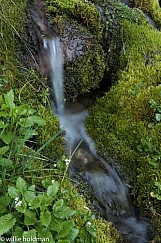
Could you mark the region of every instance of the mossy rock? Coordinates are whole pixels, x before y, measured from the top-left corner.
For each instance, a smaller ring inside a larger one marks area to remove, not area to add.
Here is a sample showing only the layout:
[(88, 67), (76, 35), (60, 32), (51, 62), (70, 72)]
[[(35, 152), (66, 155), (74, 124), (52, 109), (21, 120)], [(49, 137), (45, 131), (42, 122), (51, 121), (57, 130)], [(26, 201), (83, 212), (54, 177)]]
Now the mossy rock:
[(157, 24), (160, 30), (161, 26), (161, 7), (159, 1), (160, 0), (134, 0), (133, 3), (134, 1), (134, 6), (141, 9), (142, 10), (147, 13), (151, 15), (151, 16)]
[[(161, 131), (160, 120), (157, 120), (157, 113), (160, 106), (160, 100), (161, 92), (160, 81), (161, 75), (160, 68), (161, 52), (160, 54), (161, 45), (160, 41), (161, 33), (144, 24), (139, 25), (126, 20), (122, 20), (123, 38), (125, 45), (125, 49), (120, 58), (120, 69), (117, 74), (118, 81), (105, 96), (99, 99), (96, 104), (91, 110), (90, 115), (86, 123), (89, 133), (93, 138), (96, 143), (97, 150), (107, 158), (110, 156), (116, 163), (120, 163), (124, 171), (124, 175), (133, 187), (132, 192), (134, 196), (135, 202), (143, 216), (151, 217), (155, 227), (161, 234), (160, 215), (161, 205), (159, 197), (160, 193), (159, 188), (161, 181), (161, 174), (159, 160), (161, 152), (160, 145), (161, 141), (160, 134)], [(158, 242), (156, 236), (156, 242)]]
[(105, 68), (104, 53), (103, 49), (101, 45), (103, 26), (100, 13), (96, 8), (95, 5), (90, 2), (81, 0), (65, 1), (66, 0), (56, 1), (49, 0), (47, 3), (47, 13), (49, 17), (50, 21), (50, 27), (60, 35), (63, 48), (64, 57), (65, 77), (65, 91), (67, 99), (75, 99), (78, 95), (86, 93), (92, 91), (90, 90), (98, 87), (103, 77)]

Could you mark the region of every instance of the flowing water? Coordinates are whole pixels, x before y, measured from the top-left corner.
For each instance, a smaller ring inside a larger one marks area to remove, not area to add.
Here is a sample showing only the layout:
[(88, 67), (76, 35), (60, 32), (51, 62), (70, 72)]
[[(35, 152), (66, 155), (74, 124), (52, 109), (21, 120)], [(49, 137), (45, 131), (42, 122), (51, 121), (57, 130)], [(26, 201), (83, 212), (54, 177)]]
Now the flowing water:
[(105, 217), (115, 225), (119, 229), (123, 236), (125, 242), (140, 243), (148, 242), (148, 225), (145, 220), (137, 219), (131, 202), (127, 185), (120, 177), (115, 169), (107, 162), (97, 155), (92, 139), (87, 134), (84, 124), (85, 119), (88, 114), (87, 110), (83, 110), (79, 112), (75, 109), (69, 108), (71, 109), (64, 108), (63, 61), (60, 41), (58, 37), (48, 38), (50, 39), (45, 38), (43, 45), (49, 59), (51, 72), (50, 78), (51, 86), (55, 98), (54, 101), (54, 110), (60, 119), (61, 129), (65, 130), (65, 138), (67, 145), (68, 156), (74, 152), (70, 168), (70, 172), (71, 176), (79, 175), (88, 185), (92, 193), (101, 206), (105, 208), (106, 213)]

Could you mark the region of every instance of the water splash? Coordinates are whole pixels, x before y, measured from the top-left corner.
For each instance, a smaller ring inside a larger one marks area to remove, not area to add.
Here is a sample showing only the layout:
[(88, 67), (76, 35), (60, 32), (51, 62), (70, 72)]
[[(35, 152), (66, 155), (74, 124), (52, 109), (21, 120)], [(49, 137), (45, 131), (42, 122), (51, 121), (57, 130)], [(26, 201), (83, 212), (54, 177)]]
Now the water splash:
[[(72, 109), (68, 110), (64, 107), (64, 96), (63, 73), (63, 61), (60, 42), (58, 38), (54, 38), (50, 39), (44, 39), (44, 47), (48, 52), (51, 81), (51, 88), (53, 89), (53, 93), (55, 97), (55, 102), (56, 112), (60, 120), (61, 128), (66, 131), (65, 137), (68, 153), (75, 151), (74, 156), (73, 154), (70, 170), (71, 176), (79, 175), (82, 179), (86, 181), (91, 190), (92, 193), (106, 210), (108, 219), (118, 228), (126, 240), (126, 242), (136, 243), (143, 243), (148, 242), (148, 224), (141, 220), (138, 220), (134, 212), (134, 209), (131, 202), (128, 189), (124, 181), (120, 177), (114, 168), (111, 167), (109, 163), (98, 156), (95, 149), (93, 141), (88, 135), (84, 125), (84, 121), (88, 113), (84, 111), (76, 113), (72, 113)], [(78, 148), (75, 149), (80, 142), (82, 141)]]

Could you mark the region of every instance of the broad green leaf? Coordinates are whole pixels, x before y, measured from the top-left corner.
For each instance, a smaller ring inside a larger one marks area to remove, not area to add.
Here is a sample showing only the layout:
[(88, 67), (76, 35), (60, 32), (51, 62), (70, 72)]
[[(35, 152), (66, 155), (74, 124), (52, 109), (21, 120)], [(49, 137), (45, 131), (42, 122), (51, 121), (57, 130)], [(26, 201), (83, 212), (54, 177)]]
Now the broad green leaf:
[(54, 199), (54, 198), (45, 194), (43, 196), (42, 194), (41, 207), (42, 209), (46, 207), (51, 205)]
[(35, 209), (40, 207), (41, 201), (41, 197), (39, 196), (37, 196), (33, 198), (29, 203), (31, 209)]
[(36, 110), (35, 110), (31, 108), (30, 107), (30, 106), (26, 104), (22, 104), (24, 105), (21, 105), (17, 107), (16, 108), (16, 112), (19, 116), (26, 115), (24, 114), (30, 115), (34, 114)]
[(2, 216), (7, 210), (7, 208), (10, 202), (11, 202), (10, 197), (6, 195), (7, 196), (1, 197), (0, 198), (0, 215)]
[(15, 187), (11, 186), (9, 186), (8, 189), (8, 193), (11, 198), (16, 199), (14, 198), (19, 197), (19, 192)]
[(28, 210), (25, 212), (24, 219), (24, 224), (27, 225), (34, 225), (37, 220), (36, 217), (36, 213), (30, 210)]
[(0, 136), (4, 143), (9, 144), (10, 144), (13, 138), (14, 134), (11, 132), (6, 133), (8, 134), (2, 133), (2, 135)]
[(19, 192), (24, 193), (26, 191), (27, 187), (25, 180), (21, 177), (19, 177), (16, 182), (16, 186)]
[(70, 233), (70, 232), (75, 225), (73, 220), (69, 220), (67, 221), (62, 223), (62, 229), (59, 233), (59, 237), (62, 238), (63, 238)]
[(9, 167), (11, 167), (13, 163), (10, 159), (2, 158), (0, 158), (0, 165), (4, 167), (4, 166)]
[(26, 242), (28, 238), (29, 239), (36, 238), (36, 233), (38, 232), (34, 229), (28, 231), (25, 231), (23, 234), (24, 242), (26, 238)]
[(8, 232), (15, 224), (16, 222), (16, 220), (17, 219), (13, 218), (12, 214), (7, 214), (1, 217), (0, 218), (0, 236), (3, 234)]
[(42, 126), (46, 125), (46, 121), (44, 119), (39, 116), (33, 116), (32, 120), (33, 119), (34, 119), (34, 123), (40, 126)]
[(7, 146), (2, 146), (4, 147), (0, 148), (0, 155), (2, 155), (6, 153), (9, 149), (11, 147)]
[(50, 212), (46, 210), (46, 211), (41, 212), (40, 214), (40, 218), (42, 222), (42, 224), (46, 227), (48, 227), (51, 221), (51, 213)]
[(0, 117), (8, 118), (9, 117), (9, 113), (5, 111), (1, 111), (0, 113)]
[(14, 107), (15, 109), (14, 98), (14, 94), (13, 90), (10, 90), (5, 96), (5, 100), (9, 108), (13, 109)]
[(0, 121), (0, 128), (4, 128), (5, 127), (5, 123), (2, 121)]
[(38, 116), (30, 116), (26, 118), (22, 118), (20, 121), (20, 125), (23, 127), (31, 127), (35, 125), (36, 124), (42, 126), (46, 125), (46, 123), (44, 119)]
[(54, 208), (54, 215), (56, 218), (60, 218), (63, 219), (68, 218), (76, 213), (76, 211), (71, 209), (71, 208), (64, 206), (61, 207), (59, 206), (55, 207)]
[(34, 200), (32, 199), (36, 197), (35, 190), (35, 185), (33, 185), (29, 187), (28, 188), (24, 194), (24, 197), (25, 199), (28, 203), (32, 201), (30, 200)]
[(50, 225), (50, 230), (52, 231), (56, 231), (58, 233), (62, 230), (62, 226), (63, 220), (62, 219), (58, 219), (52, 218)]
[(65, 237), (71, 242), (75, 242), (74, 241), (78, 235), (79, 231), (79, 229), (73, 228), (70, 232), (68, 236)]
[(13, 236), (17, 237), (18, 238), (22, 238), (23, 234), (23, 232), (22, 228), (18, 227), (17, 226), (14, 232), (13, 231)]
[(45, 242), (55, 243), (54, 238), (53, 240), (53, 236), (50, 231), (46, 228), (44, 228), (44, 229), (38, 232), (38, 238), (44, 239)]
[(26, 141), (36, 135), (37, 135), (37, 133), (34, 129), (28, 128), (30, 129), (26, 128), (20, 128), (19, 133), (20, 131), (20, 135), (21, 133), (24, 137), (23, 141), (25, 142)]
[(61, 208), (63, 206), (64, 202), (64, 201), (65, 200), (61, 199), (59, 200), (54, 203), (54, 207), (60, 206)]
[(53, 184), (48, 187), (47, 191), (47, 195), (53, 197), (56, 195), (59, 189), (59, 182), (55, 181)]

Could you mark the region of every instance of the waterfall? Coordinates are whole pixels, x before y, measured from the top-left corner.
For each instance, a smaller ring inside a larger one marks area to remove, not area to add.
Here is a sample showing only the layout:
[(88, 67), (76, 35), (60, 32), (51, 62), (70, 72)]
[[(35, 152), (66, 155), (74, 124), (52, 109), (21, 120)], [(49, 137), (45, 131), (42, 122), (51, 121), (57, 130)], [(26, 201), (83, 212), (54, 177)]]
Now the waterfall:
[(60, 120), (61, 128), (66, 131), (65, 138), (67, 145), (68, 154), (72, 154), (74, 152), (70, 168), (71, 175), (73, 176), (77, 175), (86, 181), (93, 194), (99, 203), (106, 209), (107, 217), (121, 232), (126, 242), (139, 243), (143, 243), (148, 242), (148, 224), (143, 220), (137, 219), (131, 202), (127, 185), (120, 177), (116, 170), (107, 162), (97, 155), (92, 139), (88, 135), (84, 125), (84, 121), (88, 113), (86, 110), (73, 113), (72, 110), (67, 110), (64, 106), (64, 96), (63, 73), (63, 60), (60, 41), (58, 37), (48, 38), (44, 39), (43, 47), (47, 50), (49, 60), (50, 74), (50, 86), (54, 95), (55, 111)]
[(58, 37), (56, 37), (49, 39), (50, 38), (45, 38), (43, 43), (44, 49), (47, 49), (48, 51), (49, 60), (50, 70), (50, 79), (51, 87), (52, 97), (54, 97), (55, 101), (56, 113), (59, 115), (63, 114), (64, 106), (64, 89), (63, 70), (63, 59), (60, 41)]

